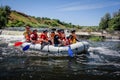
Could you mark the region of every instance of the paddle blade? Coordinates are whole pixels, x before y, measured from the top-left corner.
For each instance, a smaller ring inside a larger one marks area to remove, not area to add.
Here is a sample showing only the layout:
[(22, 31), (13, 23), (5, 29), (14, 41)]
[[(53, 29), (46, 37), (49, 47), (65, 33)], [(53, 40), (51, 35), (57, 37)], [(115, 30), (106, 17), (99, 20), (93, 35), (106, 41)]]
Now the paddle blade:
[(25, 51), (29, 49), (30, 47), (30, 45), (26, 45), (25, 48), (24, 46), (22, 50)]
[(15, 42), (14, 45), (15, 47), (20, 46), (24, 43), (22, 42)]
[(69, 45), (68, 54), (70, 57), (73, 57), (73, 52), (70, 46)]

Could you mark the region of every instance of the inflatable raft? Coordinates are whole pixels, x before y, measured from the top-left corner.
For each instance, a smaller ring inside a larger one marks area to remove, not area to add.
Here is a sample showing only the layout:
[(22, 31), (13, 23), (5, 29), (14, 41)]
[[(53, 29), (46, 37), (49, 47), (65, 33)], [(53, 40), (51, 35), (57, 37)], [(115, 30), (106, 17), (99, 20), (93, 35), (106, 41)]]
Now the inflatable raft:
[(78, 42), (74, 44), (68, 45), (70, 46), (56, 47), (52, 45), (47, 45), (43, 46), (42, 50), (41, 47), (41, 45), (39, 44), (25, 43), (22, 44), (22, 48), (23, 47), (27, 45), (31, 46), (28, 48), (34, 50), (35, 50), (43, 52), (55, 53), (59, 53), (64, 54), (68, 53), (68, 49), (71, 48), (71, 49), (74, 54), (81, 53), (88, 50), (89, 46), (89, 43), (84, 41), (80, 42)]

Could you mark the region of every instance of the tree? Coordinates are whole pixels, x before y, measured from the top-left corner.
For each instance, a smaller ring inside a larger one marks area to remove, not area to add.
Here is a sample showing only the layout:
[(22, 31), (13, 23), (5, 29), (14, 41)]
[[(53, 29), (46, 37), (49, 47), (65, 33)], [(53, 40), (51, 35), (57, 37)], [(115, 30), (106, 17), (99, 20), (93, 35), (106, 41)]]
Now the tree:
[(113, 18), (113, 19), (109, 21), (109, 28), (113, 30), (119, 30), (120, 32), (120, 16), (116, 17)]
[(103, 18), (102, 16), (99, 26), (100, 29), (107, 29), (109, 26), (109, 22), (111, 19), (111, 15), (108, 13), (107, 12)]
[(4, 6), (6, 7), (1, 6), (0, 9), (0, 28), (1, 28), (5, 27), (8, 22), (9, 15), (11, 12), (11, 8), (8, 6)]
[(117, 12), (113, 13), (113, 17), (109, 22), (109, 29), (112, 30), (119, 30), (120, 32), (120, 8)]

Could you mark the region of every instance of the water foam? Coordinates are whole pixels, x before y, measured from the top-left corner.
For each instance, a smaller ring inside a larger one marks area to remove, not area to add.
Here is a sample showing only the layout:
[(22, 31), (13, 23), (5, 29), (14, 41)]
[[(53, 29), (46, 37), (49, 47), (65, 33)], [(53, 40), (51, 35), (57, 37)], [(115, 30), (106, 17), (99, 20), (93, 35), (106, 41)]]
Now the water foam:
[(120, 57), (119, 51), (112, 50), (107, 48), (108, 47), (90, 47), (88, 51), (90, 52), (94, 52), (95, 51), (100, 53), (98, 54), (102, 54), (110, 56), (117, 56), (118, 57), (119, 56)]

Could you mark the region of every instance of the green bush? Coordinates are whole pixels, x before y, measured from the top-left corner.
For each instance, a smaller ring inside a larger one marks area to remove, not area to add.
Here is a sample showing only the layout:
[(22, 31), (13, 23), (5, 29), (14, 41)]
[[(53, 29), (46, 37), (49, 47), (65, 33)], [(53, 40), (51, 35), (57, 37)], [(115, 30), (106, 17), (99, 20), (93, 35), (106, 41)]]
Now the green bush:
[(96, 36), (91, 36), (89, 39), (89, 40), (97, 42), (99, 41), (103, 41), (104, 39), (102, 37)]

